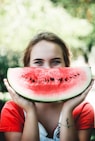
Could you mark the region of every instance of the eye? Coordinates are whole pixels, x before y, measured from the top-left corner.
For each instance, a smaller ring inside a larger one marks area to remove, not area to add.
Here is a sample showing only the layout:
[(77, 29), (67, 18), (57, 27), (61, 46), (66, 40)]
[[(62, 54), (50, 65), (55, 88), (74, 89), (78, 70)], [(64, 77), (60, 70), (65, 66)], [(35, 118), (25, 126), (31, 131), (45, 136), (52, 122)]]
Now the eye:
[(52, 66), (56, 66), (62, 63), (61, 62), (60, 60), (55, 60), (57, 59), (53, 60), (52, 59), (51, 64)]
[(35, 61), (34, 64), (34, 65), (38, 66), (42, 66), (43, 65), (43, 61), (41, 60), (37, 60), (39, 61)]

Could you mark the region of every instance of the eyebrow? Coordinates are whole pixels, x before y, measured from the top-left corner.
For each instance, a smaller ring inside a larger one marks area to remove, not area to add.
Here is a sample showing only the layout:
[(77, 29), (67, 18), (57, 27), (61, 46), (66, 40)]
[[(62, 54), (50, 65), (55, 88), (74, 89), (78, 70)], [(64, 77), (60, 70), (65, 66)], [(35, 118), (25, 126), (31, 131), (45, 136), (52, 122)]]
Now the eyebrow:
[(40, 61), (44, 59), (36, 58), (38, 59), (34, 59), (33, 61)]
[[(33, 61), (40, 61), (44, 59), (36, 58), (38, 59), (34, 59)], [(55, 58), (50, 59), (52, 60), (61, 60), (61, 58), (57, 58), (59, 57)]]
[(54, 59), (50, 59), (53, 60), (61, 60), (61, 58), (52, 58)]

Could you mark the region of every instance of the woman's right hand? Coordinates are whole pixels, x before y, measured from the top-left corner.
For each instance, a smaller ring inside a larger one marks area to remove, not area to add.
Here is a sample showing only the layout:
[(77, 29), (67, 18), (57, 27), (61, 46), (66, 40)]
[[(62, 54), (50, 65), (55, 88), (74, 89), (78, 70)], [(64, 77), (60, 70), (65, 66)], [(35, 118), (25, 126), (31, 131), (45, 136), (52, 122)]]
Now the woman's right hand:
[(7, 80), (8, 79), (4, 79), (4, 83), (13, 101), (27, 112), (32, 109), (35, 108), (35, 104), (32, 102), (25, 99), (17, 94), (12, 88), (9, 84)]
[(22, 133), (16, 132), (6, 132), (5, 135), (7, 140), (10, 141), (14, 141), (12, 140), (19, 141), (28, 141), (30, 140), (35, 141), (39, 141), (39, 134), (38, 121), (35, 107), (34, 103), (31, 102), (23, 98), (17, 94), (16, 93), (9, 84), (7, 80), (8, 79), (4, 79), (4, 83), (7, 89), (10, 94), (10, 95), (15, 103), (21, 107), (26, 113), (25, 121), (23, 131)]

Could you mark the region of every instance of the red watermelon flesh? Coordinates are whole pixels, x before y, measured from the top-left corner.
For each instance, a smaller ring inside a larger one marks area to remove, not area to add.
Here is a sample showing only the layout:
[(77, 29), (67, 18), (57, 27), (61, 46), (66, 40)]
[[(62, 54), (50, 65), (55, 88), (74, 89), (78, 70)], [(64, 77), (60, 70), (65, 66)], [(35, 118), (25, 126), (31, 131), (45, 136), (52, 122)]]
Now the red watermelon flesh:
[(52, 102), (56, 101), (65, 100), (69, 98), (71, 98), (80, 94), (87, 88), (91, 81), (91, 69), (88, 67), (73, 67), (55, 68), (49, 69), (33, 67), (25, 67), (21, 68), (9, 68), (8, 71), (7, 76), (9, 83), (14, 90), (19, 94), (24, 97), (35, 101), (46, 102)]

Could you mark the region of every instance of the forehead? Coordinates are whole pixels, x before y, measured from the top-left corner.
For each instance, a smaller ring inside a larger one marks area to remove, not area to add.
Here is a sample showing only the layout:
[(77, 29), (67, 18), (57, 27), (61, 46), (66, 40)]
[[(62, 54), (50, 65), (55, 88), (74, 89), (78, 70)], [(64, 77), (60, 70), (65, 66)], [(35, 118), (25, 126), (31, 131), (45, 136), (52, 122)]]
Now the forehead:
[(62, 50), (60, 46), (58, 44), (51, 42), (43, 40), (34, 45), (32, 49), (31, 54), (32, 59), (38, 58), (49, 57), (47, 58), (52, 57), (56, 57), (54, 56), (58, 57), (62, 56)]

